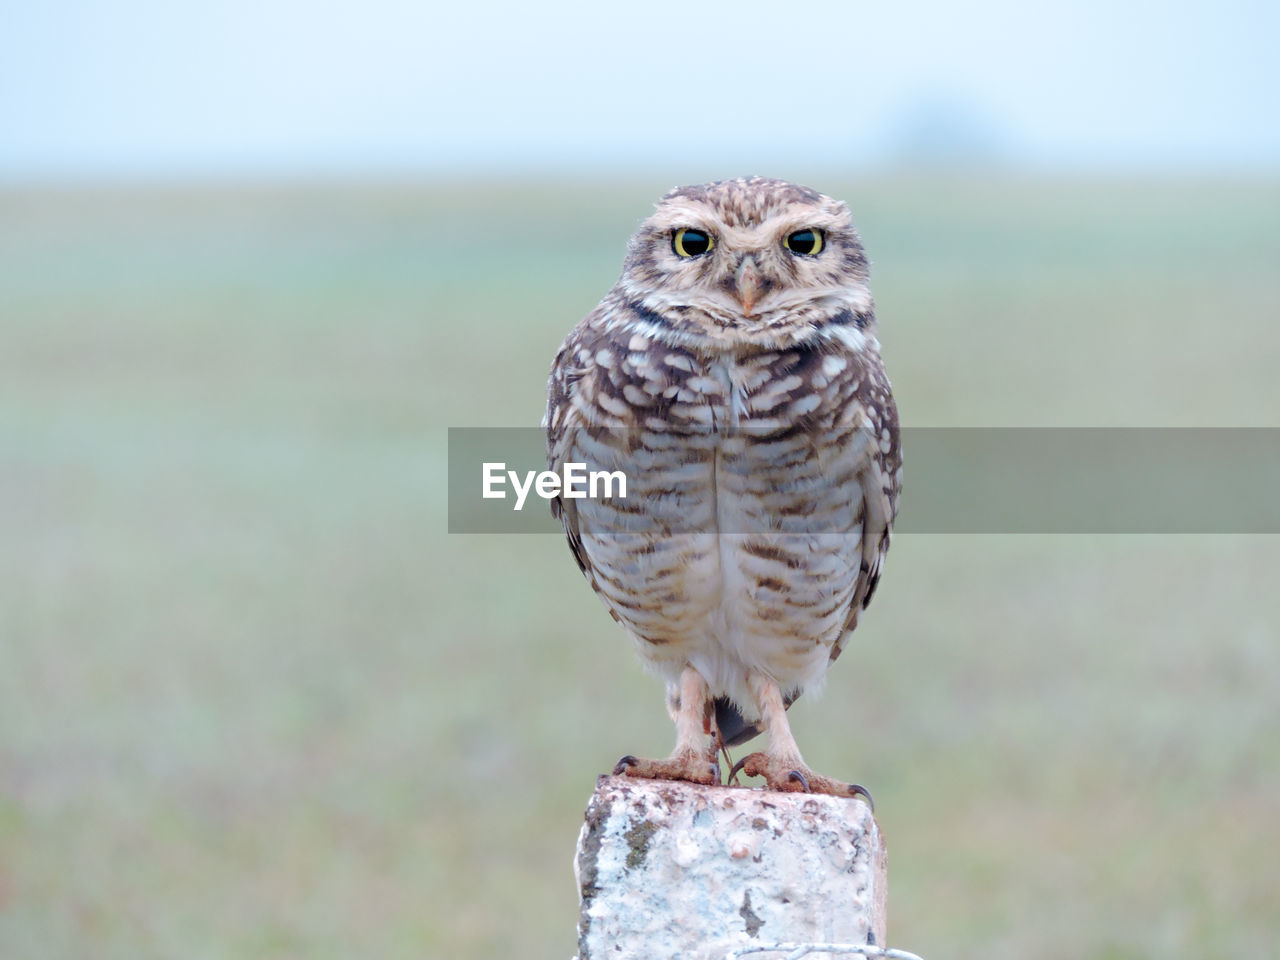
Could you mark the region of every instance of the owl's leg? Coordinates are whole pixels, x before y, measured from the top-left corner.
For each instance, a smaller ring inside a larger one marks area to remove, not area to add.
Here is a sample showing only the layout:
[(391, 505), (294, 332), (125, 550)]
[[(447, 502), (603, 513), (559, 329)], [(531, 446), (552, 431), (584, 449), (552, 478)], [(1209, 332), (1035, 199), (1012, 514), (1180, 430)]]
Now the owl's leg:
[(815, 773), (806, 766), (791, 731), (781, 690), (776, 682), (754, 671), (748, 674), (748, 685), (760, 711), (761, 721), (768, 732), (770, 743), (767, 751), (753, 753), (739, 760), (730, 773), (730, 783), (739, 769), (749, 776), (763, 776), (771, 790), (789, 792), (814, 792), (842, 796), (862, 796), (875, 809), (869, 792), (860, 785), (846, 783)]
[(669, 698), (668, 707), (676, 724), (677, 738), (675, 749), (670, 757), (662, 760), (637, 758), (633, 756), (622, 757), (614, 769), (614, 774), (651, 779), (682, 780), (706, 784), (720, 784), (720, 770), (716, 757), (716, 747), (714, 742), (708, 747), (704, 731), (706, 721), (709, 690), (706, 682), (692, 666), (686, 666), (681, 675), (678, 696)]

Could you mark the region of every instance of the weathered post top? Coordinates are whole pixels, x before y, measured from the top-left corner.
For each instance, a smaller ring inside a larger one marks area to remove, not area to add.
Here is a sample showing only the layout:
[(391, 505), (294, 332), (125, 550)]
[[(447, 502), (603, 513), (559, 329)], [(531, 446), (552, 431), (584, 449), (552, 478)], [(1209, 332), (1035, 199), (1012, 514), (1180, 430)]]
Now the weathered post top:
[(886, 850), (873, 814), (863, 799), (606, 776), (599, 778), (579, 837), (575, 863), (581, 903), (577, 960), (721, 960), (733, 949), (776, 942), (885, 945), (887, 874)]

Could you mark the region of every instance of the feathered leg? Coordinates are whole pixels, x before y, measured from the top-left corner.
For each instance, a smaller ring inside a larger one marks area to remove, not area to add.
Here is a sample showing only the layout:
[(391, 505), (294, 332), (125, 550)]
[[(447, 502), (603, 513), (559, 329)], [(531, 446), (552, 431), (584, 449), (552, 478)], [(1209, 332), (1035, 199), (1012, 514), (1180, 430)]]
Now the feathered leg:
[(761, 721), (768, 732), (770, 743), (767, 751), (753, 753), (739, 760), (730, 773), (730, 783), (739, 770), (750, 776), (763, 776), (771, 790), (793, 792), (815, 792), (841, 796), (863, 796), (874, 809), (869, 792), (861, 785), (845, 783), (816, 773), (806, 767), (790, 728), (781, 691), (777, 683), (753, 671), (748, 676), (748, 685), (760, 711)]
[(704, 737), (712, 730), (708, 725), (708, 705), (709, 691), (706, 681), (692, 666), (687, 666), (681, 674), (678, 696), (670, 699), (668, 705), (676, 725), (677, 739), (673, 754), (665, 760), (647, 759), (624, 756), (614, 768), (614, 774), (651, 779), (683, 780), (706, 784), (720, 784), (720, 770), (717, 760), (718, 734), (713, 734), (710, 746)]

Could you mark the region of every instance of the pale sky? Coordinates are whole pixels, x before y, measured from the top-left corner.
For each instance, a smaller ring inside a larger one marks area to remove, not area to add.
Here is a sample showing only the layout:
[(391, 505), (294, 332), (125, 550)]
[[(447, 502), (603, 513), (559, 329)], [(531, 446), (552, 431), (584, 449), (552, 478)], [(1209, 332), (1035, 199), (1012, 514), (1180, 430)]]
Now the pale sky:
[(721, 3), (657, 0), (621, 5), (571, 0), (541, 4), (294, 0), (137, 0), (25, 3), (9, 0), (0, 32), (0, 178), (33, 178), (492, 172), (511, 173), (640, 171), (673, 164), (719, 170), (864, 168), (929, 158), (1067, 170), (1280, 171), (1280, 7), (1272, 0), (1050, 3), (989, 2), (845, 3), (828, 0)]

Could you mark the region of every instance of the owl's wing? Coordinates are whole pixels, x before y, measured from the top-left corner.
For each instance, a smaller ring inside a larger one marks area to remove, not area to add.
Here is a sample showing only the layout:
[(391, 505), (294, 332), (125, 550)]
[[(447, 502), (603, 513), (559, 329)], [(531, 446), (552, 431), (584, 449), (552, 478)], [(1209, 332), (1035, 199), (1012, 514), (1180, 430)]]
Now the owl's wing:
[(851, 401), (861, 409), (865, 430), (870, 434), (869, 455), (865, 469), (858, 474), (859, 486), (853, 495), (862, 515), (862, 535), (860, 569), (842, 634), (832, 648), (830, 656), (832, 661), (838, 658), (848, 637), (856, 626), (860, 612), (869, 605), (879, 581), (890, 545), (901, 486), (901, 456), (897, 410), (882, 368), (877, 367), (861, 384)]
[[(542, 425), (546, 435), (548, 469), (559, 474), (569, 455), (576, 432), (582, 428), (581, 408), (574, 403), (580, 381), (592, 371), (591, 352), (582, 347), (583, 322), (569, 334), (553, 362), (548, 384), (548, 402)], [(596, 583), (591, 564), (580, 537), (577, 505), (575, 500), (558, 495), (550, 500), (550, 508), (553, 516), (560, 520), (565, 530), (570, 549), (580, 569), (595, 589)]]

